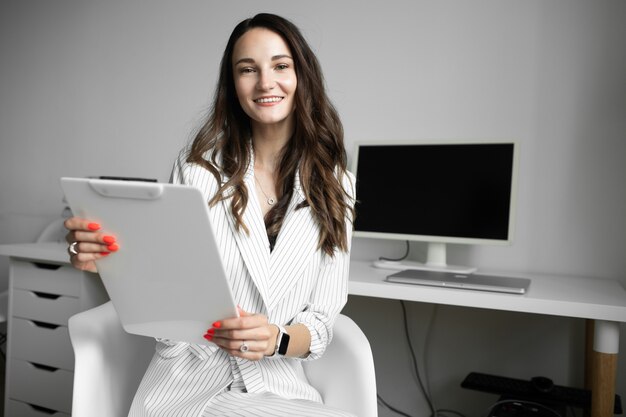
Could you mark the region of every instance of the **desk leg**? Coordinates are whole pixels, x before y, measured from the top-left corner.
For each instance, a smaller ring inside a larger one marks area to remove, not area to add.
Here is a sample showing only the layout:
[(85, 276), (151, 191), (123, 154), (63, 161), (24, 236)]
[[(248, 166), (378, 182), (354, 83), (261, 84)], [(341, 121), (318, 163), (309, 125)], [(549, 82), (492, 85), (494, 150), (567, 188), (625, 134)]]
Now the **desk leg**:
[(595, 321), (592, 319), (585, 319), (585, 356), (584, 379), (584, 388), (590, 390), (591, 390), (592, 380), (591, 382), (593, 371), (593, 349), (595, 329), (594, 327)]
[(594, 339), (592, 357), (591, 381), (592, 401), (592, 406), (591, 413), (592, 417), (609, 417), (613, 416), (615, 391), (615, 385), (617, 365), (617, 357), (619, 346), (619, 323), (615, 322), (596, 320), (594, 324)]

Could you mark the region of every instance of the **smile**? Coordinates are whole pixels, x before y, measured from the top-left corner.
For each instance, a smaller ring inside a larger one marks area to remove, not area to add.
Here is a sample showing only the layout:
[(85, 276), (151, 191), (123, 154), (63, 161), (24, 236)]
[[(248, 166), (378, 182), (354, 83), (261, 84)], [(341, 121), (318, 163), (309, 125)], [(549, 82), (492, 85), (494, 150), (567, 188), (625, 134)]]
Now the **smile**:
[(273, 97), (266, 97), (253, 100), (255, 103), (259, 103), (263, 104), (264, 103), (275, 103), (280, 101), (284, 98), (282, 97), (275, 96)]

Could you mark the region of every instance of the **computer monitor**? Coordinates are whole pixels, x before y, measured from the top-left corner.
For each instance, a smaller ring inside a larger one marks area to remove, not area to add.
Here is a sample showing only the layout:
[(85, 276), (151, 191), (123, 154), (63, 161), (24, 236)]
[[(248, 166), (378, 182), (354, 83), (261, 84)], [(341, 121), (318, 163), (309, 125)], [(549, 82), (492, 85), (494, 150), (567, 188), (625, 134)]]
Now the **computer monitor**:
[(356, 176), (356, 203), (355, 236), (362, 237), (428, 242), (427, 261), (423, 264), (409, 262), (396, 265), (378, 261), (377, 266), (404, 269), (410, 268), (467, 273), (473, 272), (477, 268), (448, 265), (446, 259), (446, 243), (471, 244), (509, 244), (513, 237), (517, 168), (517, 144), (512, 141), (475, 141), (420, 141), (400, 143), (388, 142), (357, 144), (352, 169)]

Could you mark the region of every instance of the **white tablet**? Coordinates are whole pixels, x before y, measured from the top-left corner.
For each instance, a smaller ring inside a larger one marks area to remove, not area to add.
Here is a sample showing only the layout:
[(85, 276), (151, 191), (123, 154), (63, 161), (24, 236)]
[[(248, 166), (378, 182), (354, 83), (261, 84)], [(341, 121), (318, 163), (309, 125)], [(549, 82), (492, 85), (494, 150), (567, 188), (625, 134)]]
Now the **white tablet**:
[(74, 215), (100, 223), (103, 233), (115, 236), (120, 250), (96, 261), (99, 274), (126, 331), (130, 333), (198, 344), (211, 345), (203, 336), (214, 321), (237, 316), (238, 314), (210, 221), (207, 202), (199, 189), (188, 186), (147, 182), (75, 178), (61, 178), (61, 185), (68, 203)]

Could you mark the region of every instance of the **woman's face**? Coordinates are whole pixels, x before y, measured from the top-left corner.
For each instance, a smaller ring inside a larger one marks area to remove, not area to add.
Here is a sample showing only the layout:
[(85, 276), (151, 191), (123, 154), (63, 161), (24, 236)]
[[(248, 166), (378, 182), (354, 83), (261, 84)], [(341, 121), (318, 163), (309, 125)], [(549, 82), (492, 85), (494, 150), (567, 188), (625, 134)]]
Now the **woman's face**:
[(242, 108), (251, 119), (253, 128), (260, 125), (283, 125), (287, 128), (292, 129), (293, 125), (297, 80), (291, 51), (283, 38), (274, 32), (263, 28), (254, 28), (247, 32), (236, 42), (233, 53), (233, 71), (235, 87), (238, 99)]

